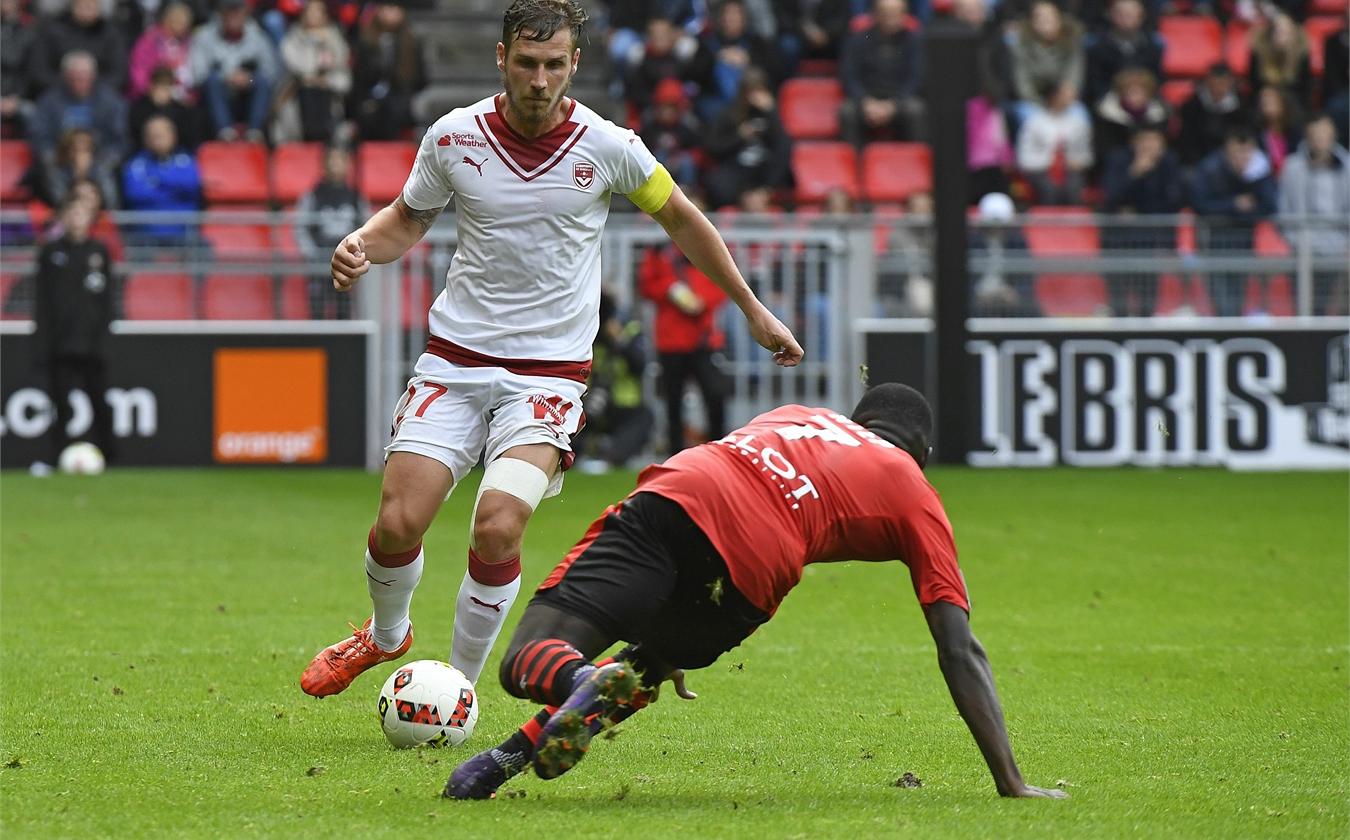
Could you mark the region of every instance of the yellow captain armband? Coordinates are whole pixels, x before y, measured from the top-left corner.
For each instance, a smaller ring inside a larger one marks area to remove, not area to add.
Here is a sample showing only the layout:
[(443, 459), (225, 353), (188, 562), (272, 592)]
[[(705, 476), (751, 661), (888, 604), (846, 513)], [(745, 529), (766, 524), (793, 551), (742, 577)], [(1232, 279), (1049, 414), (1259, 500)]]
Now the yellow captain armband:
[(663, 208), (673, 192), (675, 185), (672, 177), (664, 166), (658, 163), (655, 170), (642, 186), (627, 196), (640, 209), (649, 214), (654, 214)]

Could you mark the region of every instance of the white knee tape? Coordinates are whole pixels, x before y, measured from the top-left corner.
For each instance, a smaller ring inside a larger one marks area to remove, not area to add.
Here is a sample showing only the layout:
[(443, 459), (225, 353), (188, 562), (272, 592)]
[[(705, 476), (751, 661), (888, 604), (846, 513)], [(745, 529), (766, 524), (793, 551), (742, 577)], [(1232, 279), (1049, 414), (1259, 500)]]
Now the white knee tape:
[(486, 469), (478, 490), (474, 508), (475, 517), (478, 504), (486, 490), (495, 490), (506, 493), (526, 503), (532, 511), (536, 509), (548, 488), (550, 479), (544, 471), (536, 466), (520, 459), (505, 457), (501, 457), (489, 464)]

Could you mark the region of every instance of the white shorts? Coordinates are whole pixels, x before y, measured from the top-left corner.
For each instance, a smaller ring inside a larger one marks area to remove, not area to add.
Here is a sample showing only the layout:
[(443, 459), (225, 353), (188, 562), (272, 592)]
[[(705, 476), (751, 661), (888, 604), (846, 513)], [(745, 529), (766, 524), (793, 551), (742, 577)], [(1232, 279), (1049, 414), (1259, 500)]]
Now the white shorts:
[(480, 460), (489, 464), (512, 446), (545, 443), (560, 449), (562, 466), (554, 475), (544, 497), (556, 496), (561, 490), (564, 470), (572, 463), (571, 437), (585, 424), (582, 403), (585, 384), (560, 377), (518, 375), (499, 367), (471, 367), (458, 365), (426, 352), (419, 359), (407, 387), (394, 411), (390, 441), (385, 452), (413, 452), (439, 461), (451, 469), (455, 487)]

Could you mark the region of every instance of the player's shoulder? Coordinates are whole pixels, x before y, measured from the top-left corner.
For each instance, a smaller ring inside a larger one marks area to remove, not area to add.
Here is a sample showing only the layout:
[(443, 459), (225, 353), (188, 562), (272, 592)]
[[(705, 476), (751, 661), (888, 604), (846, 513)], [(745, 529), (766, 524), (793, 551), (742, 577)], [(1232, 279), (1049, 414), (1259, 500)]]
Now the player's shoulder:
[(618, 124), (602, 116), (578, 100), (573, 100), (574, 106), (570, 117), (572, 121), (586, 127), (586, 140), (595, 145), (614, 150), (623, 150), (630, 142), (637, 142), (637, 135), (632, 129)]
[(480, 115), (493, 111), (495, 104), (495, 97), (489, 96), (474, 103), (453, 109), (439, 117), (429, 128), (429, 133), (438, 134), (455, 131), (471, 130), (477, 133), (477, 120)]

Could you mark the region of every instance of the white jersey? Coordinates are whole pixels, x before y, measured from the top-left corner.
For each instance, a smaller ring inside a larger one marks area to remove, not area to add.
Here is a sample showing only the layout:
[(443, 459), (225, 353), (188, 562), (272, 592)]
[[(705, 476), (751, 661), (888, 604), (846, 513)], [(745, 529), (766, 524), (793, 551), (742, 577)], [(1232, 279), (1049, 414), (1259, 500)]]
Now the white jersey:
[(502, 93), (441, 117), (425, 134), (401, 199), (414, 210), (440, 209), (455, 198), (458, 242), (444, 288), (430, 309), (429, 323), (433, 348), (470, 351), (486, 360), (589, 361), (597, 329), (601, 278), (601, 240), (612, 193), (630, 194), (643, 209), (658, 210), (674, 189), (668, 175), (633, 131), (621, 128), (572, 99), (564, 122), (546, 135), (530, 140), (515, 132), (502, 117)]

